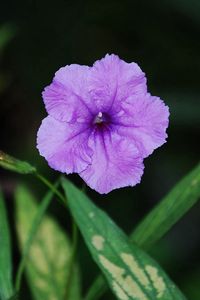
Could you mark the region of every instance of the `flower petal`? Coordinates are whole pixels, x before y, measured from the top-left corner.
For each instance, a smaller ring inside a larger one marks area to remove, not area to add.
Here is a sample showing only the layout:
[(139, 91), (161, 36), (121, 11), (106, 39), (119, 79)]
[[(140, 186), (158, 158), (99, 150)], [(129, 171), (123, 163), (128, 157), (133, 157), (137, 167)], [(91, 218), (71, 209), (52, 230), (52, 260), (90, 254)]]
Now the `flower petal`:
[(71, 122), (76, 121), (80, 119), (84, 122), (90, 115), (94, 109), (94, 103), (93, 105), (88, 92), (87, 91), (87, 80), (90, 68), (86, 66), (82, 66), (73, 64), (59, 69), (56, 73), (52, 83), (44, 89), (43, 93), (42, 93), (47, 112), (52, 116), (58, 120), (63, 121)]
[(115, 124), (118, 134), (135, 141), (135, 145), (137, 146), (140, 151), (142, 156), (146, 157), (152, 153), (155, 149), (159, 147), (166, 142), (167, 135), (166, 130), (168, 126), (169, 120), (169, 109), (160, 98), (152, 96), (149, 94), (141, 95), (134, 97), (129, 98), (122, 104), (123, 114), (117, 115), (113, 118), (113, 123)]
[(89, 80), (89, 88), (92, 99), (94, 100), (100, 111), (107, 111), (113, 106), (117, 107), (118, 101), (122, 101), (128, 97), (128, 96), (140, 93), (146, 93), (147, 89), (146, 84), (146, 80), (145, 75), (136, 63), (127, 63), (119, 58), (117, 55), (107, 55), (103, 59), (96, 61), (90, 71)]
[(89, 144), (93, 151), (92, 161), (90, 165), (83, 171), (79, 175), (86, 181), (89, 186), (95, 190), (100, 193), (107, 193), (114, 189), (126, 186), (133, 186), (140, 182), (141, 177), (143, 173), (143, 165), (142, 160), (138, 154), (137, 148), (132, 144), (113, 132), (111, 134), (108, 130), (103, 132), (93, 132), (89, 139)]
[(58, 121), (52, 117), (48, 116), (43, 120), (38, 132), (37, 139), (37, 147), (41, 155), (45, 157), (49, 165), (54, 169), (59, 171), (68, 173), (79, 172), (83, 170), (87, 167), (91, 160), (92, 153), (91, 149), (87, 146), (88, 137), (90, 133), (90, 129), (84, 125), (79, 123), (73, 124), (66, 123)]

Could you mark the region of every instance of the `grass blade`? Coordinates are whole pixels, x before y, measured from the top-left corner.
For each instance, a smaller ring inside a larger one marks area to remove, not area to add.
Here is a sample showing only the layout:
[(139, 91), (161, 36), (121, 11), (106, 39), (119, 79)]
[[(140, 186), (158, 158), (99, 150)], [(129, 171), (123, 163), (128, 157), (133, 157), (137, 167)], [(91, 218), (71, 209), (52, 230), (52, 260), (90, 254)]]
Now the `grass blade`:
[(142, 221), (136, 228), (131, 235), (130, 239), (135, 242), (144, 249), (148, 249), (167, 233), (171, 229), (173, 225), (177, 223), (188, 210), (199, 200), (200, 196), (200, 165), (199, 165), (194, 169), (175, 186), (164, 198)]
[(13, 295), (12, 274), (11, 249), (10, 236), (9, 227), (7, 219), (7, 215), (3, 197), (1, 190), (0, 192), (0, 299), (2, 300), (6, 300), (12, 296)]

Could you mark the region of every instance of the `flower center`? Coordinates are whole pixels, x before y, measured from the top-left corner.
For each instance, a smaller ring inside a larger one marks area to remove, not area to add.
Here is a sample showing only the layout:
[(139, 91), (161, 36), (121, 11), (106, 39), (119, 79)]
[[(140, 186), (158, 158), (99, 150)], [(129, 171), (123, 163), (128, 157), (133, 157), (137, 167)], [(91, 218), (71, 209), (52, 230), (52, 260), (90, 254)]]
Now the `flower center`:
[(93, 121), (93, 125), (94, 123), (97, 127), (101, 128), (102, 127), (106, 127), (104, 126), (108, 127), (105, 125), (108, 125), (110, 120), (109, 115), (108, 115), (105, 113), (99, 112), (95, 117)]
[(94, 124), (100, 124), (104, 122), (105, 121), (105, 117), (103, 113), (101, 112), (99, 112), (97, 116), (96, 116), (94, 120)]

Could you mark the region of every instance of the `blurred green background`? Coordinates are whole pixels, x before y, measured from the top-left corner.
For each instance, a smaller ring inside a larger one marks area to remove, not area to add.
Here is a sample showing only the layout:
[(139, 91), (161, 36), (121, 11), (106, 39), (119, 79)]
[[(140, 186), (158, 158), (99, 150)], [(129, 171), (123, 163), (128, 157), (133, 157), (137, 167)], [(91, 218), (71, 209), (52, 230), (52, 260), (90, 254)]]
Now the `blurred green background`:
[[(23, 0), (19, 1), (1, 1), (0, 21), (0, 149), (20, 159), (29, 161), (40, 169), (45, 175), (54, 180), (59, 174), (49, 169), (44, 159), (40, 157), (36, 149), (36, 134), (41, 121), (46, 114), (41, 96), (42, 89), (50, 83), (56, 70), (64, 65), (74, 63), (91, 65), (95, 60), (101, 58), (107, 53), (115, 53), (128, 62), (136, 61), (147, 75), (149, 91), (154, 95), (159, 95), (169, 105), (171, 113), (168, 142), (145, 161), (145, 173), (139, 186), (114, 191), (104, 197), (88, 189), (87, 192), (98, 205), (104, 208), (121, 227), (128, 233), (137, 223), (171, 188), (176, 182), (199, 162), (200, 142), (200, 0), (130, 1), (126, 0), (88, 1), (59, 0), (55, 1)], [(163, 266), (173, 279), (191, 300), (200, 300), (200, 205), (196, 205), (167, 235), (163, 240), (152, 249), (151, 253)], [(39, 201), (46, 189), (32, 177), (22, 177), (0, 170), (0, 184), (6, 196), (13, 239), (13, 260), (16, 268), (19, 258), (19, 254), (13, 222), (13, 192), (18, 181), (26, 181)], [(82, 271), (83, 291), (87, 289), (98, 270), (91, 259), (81, 239), (79, 245), (79, 259)], [(69, 215), (56, 203), (51, 205), (50, 212), (59, 220), (60, 224), (70, 232)], [(29, 290), (24, 280), (24, 298), (31, 299)], [(77, 175), (69, 176), (80, 187), (82, 183)], [(103, 299), (114, 299), (109, 292)]]

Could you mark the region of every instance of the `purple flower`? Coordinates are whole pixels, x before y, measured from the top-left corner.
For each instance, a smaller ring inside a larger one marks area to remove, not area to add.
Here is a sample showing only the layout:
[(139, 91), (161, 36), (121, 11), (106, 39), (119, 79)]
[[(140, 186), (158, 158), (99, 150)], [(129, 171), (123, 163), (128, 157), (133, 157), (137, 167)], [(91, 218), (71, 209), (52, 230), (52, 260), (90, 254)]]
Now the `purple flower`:
[(43, 93), (44, 104), (49, 115), (44, 119), (38, 132), (37, 141), (37, 146), (41, 155), (45, 157), (52, 168), (68, 174), (77, 172), (90, 187), (101, 193), (107, 193), (114, 189), (126, 186), (133, 186), (140, 182), (144, 167), (143, 160), (166, 141), (169, 113), (168, 108), (160, 98), (150, 95), (147, 91), (145, 75), (136, 63), (127, 63), (114, 54), (106, 55), (103, 59), (96, 61), (92, 67), (73, 64), (62, 68), (57, 71), (52, 83), (46, 87)]

